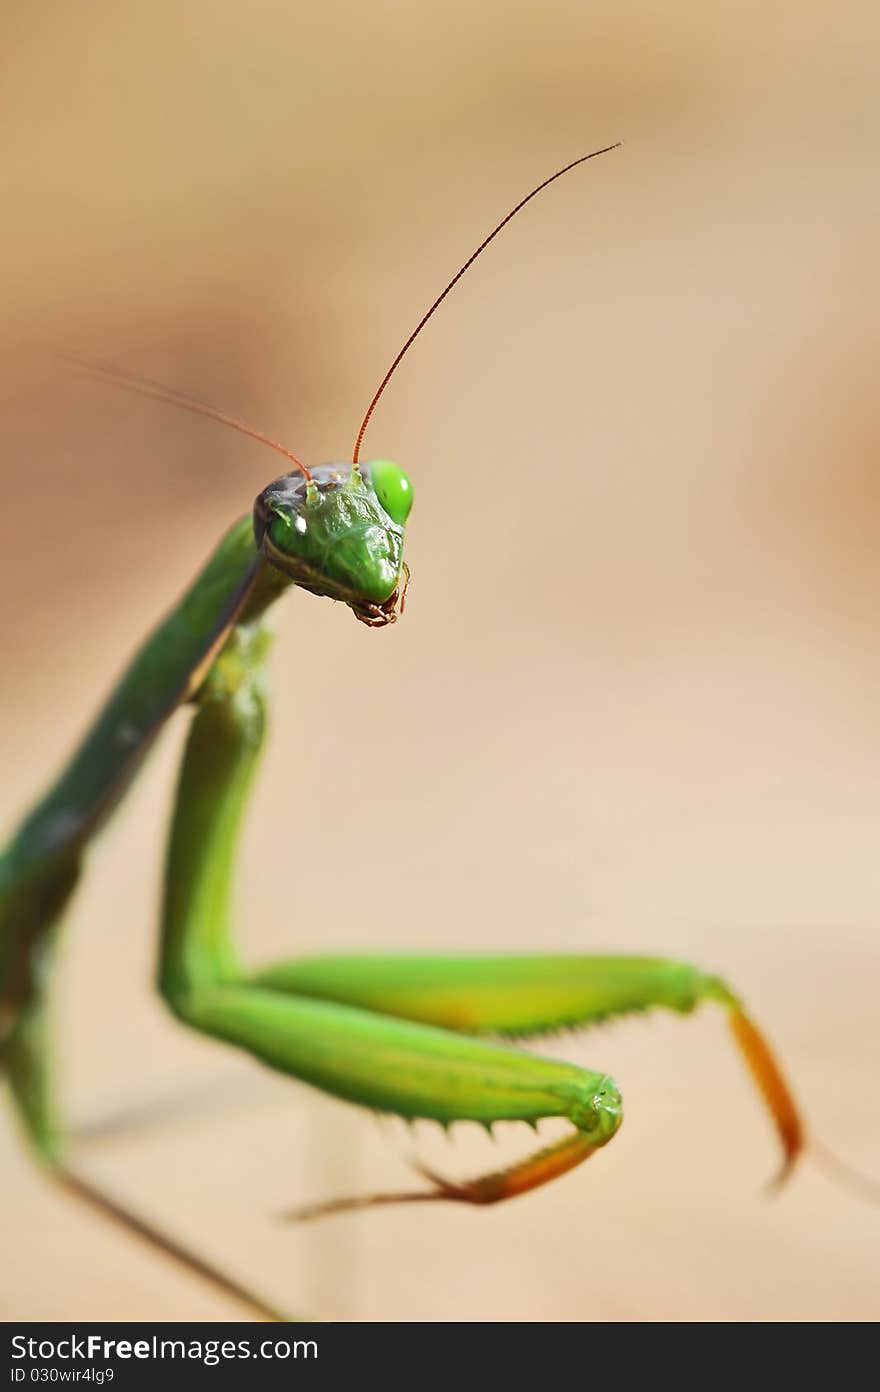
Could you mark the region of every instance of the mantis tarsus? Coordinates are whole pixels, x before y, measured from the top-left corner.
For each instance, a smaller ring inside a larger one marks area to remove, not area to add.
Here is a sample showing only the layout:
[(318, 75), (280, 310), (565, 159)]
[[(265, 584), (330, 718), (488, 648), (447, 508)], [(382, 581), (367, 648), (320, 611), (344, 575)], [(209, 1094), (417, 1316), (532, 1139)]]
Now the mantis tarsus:
[[(577, 1166), (613, 1138), (621, 1122), (621, 1095), (610, 1077), (519, 1049), (514, 1041), (657, 1006), (685, 1013), (707, 1000), (726, 1009), (735, 1039), (777, 1125), (787, 1174), (803, 1145), (798, 1113), (772, 1054), (735, 994), (716, 976), (679, 961), (624, 956), (442, 955), (323, 956), (285, 961), (255, 972), (243, 965), (229, 925), (229, 899), (238, 831), (263, 741), (266, 703), (264, 666), (269, 644), (265, 613), (290, 585), (344, 602), (364, 624), (384, 628), (402, 611), (408, 573), (402, 547), (413, 494), (406, 473), (388, 460), (360, 463), (361, 444), (375, 405), (404, 354), (452, 287), (507, 222), (546, 185), (603, 150), (578, 158), (531, 191), (491, 232), (430, 307), (396, 356), (367, 409), (349, 463), (308, 469), (282, 446), (212, 407), (153, 383), (105, 369), (110, 379), (220, 420), (283, 453), (294, 467), (259, 494), (252, 515), (234, 523), (181, 600), (138, 652), (62, 775), (19, 828), (0, 859), (0, 1056), (29, 1138), (46, 1164), (67, 1185), (143, 1233), (142, 1225), (99, 1196), (69, 1169), (52, 1095), (46, 1004), (59, 923), (79, 877), (88, 844), (133, 781), (163, 722), (184, 702), (194, 713), (180, 775), (167, 855), (158, 986), (171, 1011), (186, 1025), (244, 1049), (271, 1067), (357, 1104), (406, 1117), (483, 1123), (563, 1117), (574, 1124), (566, 1138), (494, 1173), (456, 1184), (424, 1171), (428, 1187), (400, 1194), (378, 1194), (317, 1205), (298, 1216), (404, 1200), (489, 1204), (524, 1193)], [(209, 1277), (217, 1274), (164, 1239), (155, 1239)]]

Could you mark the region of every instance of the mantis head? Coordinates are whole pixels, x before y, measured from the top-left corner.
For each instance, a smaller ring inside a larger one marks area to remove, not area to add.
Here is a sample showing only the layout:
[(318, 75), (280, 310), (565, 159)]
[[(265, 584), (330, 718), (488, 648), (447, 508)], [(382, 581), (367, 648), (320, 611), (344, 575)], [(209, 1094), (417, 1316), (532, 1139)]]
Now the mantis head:
[(574, 159), (531, 190), (489, 233), (439, 294), (411, 332), (378, 385), (363, 418), (354, 443), (351, 466), (324, 465), (312, 472), (278, 443), (264, 440), (296, 463), (300, 474), (288, 473), (267, 488), (255, 502), (254, 521), (257, 544), (268, 561), (305, 589), (346, 602), (359, 620), (375, 628), (393, 622), (403, 607), (409, 572), (402, 558), (403, 531), (412, 503), (411, 483), (400, 467), (385, 459), (362, 465), (359, 461), (362, 442), (375, 408), (397, 368), (430, 319), (468, 269), (516, 214), (546, 187), (577, 166), (612, 149), (614, 145)]
[(406, 473), (391, 461), (379, 460), (368, 464), (322, 465), (308, 472), (289, 472), (268, 486), (257, 498), (254, 509), (255, 539), (265, 559), (303, 589), (347, 603), (359, 620), (374, 628), (394, 622), (402, 608), (409, 573), (403, 559), (404, 527), (412, 505), (412, 488)]
[(545, 179), (516, 204), (475, 249), (422, 316), (387, 369), (364, 414), (354, 444), (350, 464), (325, 464), (311, 471), (281, 443), (234, 416), (186, 394), (147, 379), (97, 364), (80, 364), (120, 385), (211, 418), (273, 449), (294, 464), (296, 471), (284, 474), (261, 493), (253, 506), (256, 545), (269, 563), (303, 589), (347, 603), (359, 620), (374, 628), (393, 623), (402, 611), (410, 572), (402, 558), (404, 529), (412, 503), (412, 488), (406, 473), (389, 460), (360, 463), (361, 444), (376, 406), (409, 349), (464, 274), (522, 208), (570, 170), (618, 146), (614, 144), (576, 158)]

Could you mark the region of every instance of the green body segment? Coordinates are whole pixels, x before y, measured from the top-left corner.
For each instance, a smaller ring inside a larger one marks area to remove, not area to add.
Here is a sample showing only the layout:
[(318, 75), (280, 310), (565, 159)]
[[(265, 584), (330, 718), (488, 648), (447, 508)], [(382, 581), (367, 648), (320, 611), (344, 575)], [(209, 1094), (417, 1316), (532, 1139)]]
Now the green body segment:
[(226, 634), (253, 583), (259, 559), (249, 518), (243, 518), (229, 531), (183, 598), (137, 653), (60, 778), (26, 818), (4, 855), (2, 864), (21, 876), (30, 866), (41, 867), (53, 857), (82, 847), (124, 792), (161, 725), (187, 695), (193, 678)]
[(428, 954), (329, 955), (282, 962), (260, 972), (257, 981), (277, 989), (364, 1008), (407, 1019), (415, 1019), (456, 1031), (524, 1037), (599, 1022), (608, 1017), (656, 1007), (689, 1013), (702, 1000), (715, 999), (730, 1005), (734, 998), (717, 978), (706, 975), (689, 963), (653, 957), (593, 955), (475, 954), (459, 956)]
[(545, 1117), (566, 1117), (581, 1129), (608, 1139), (620, 1121), (620, 1097), (607, 1075), (454, 1033), (328, 1002), (282, 995), (258, 986), (242, 985), (196, 990), (186, 1002), (183, 1014), (195, 1026), (246, 1049), (268, 1065), (346, 1100), (407, 1118), (430, 1118), (445, 1124), (465, 1119), (488, 1125), (501, 1120), (521, 1120), (534, 1123)]
[(180, 771), (165, 870), (159, 986), (166, 998), (173, 1003), (195, 985), (235, 979), (240, 973), (232, 936), (230, 910), (235, 853), (241, 822), (265, 734), (266, 702), (262, 679), (262, 661), (270, 638), (263, 624), (238, 625), (202, 687)]
[(89, 842), (128, 789), (164, 721), (199, 685), (239, 615), (259, 612), (290, 582), (265, 566), (255, 546), (251, 521), (246, 517), (232, 527), (181, 600), (139, 650), (58, 781), (28, 815), (0, 857), (0, 1059), (39, 1150), (50, 1157), (59, 1147), (48, 1066), (46, 997), (59, 921), (79, 878), (83, 856)]

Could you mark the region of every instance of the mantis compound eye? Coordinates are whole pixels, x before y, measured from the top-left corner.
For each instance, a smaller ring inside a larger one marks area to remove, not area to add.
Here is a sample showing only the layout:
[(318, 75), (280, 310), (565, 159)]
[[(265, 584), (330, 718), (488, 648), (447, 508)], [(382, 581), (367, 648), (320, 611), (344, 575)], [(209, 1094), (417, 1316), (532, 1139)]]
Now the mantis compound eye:
[(405, 524), (411, 509), (413, 500), (412, 486), (408, 477), (398, 465), (388, 460), (371, 461), (368, 467), (373, 487), (381, 505), (393, 522), (400, 526)]

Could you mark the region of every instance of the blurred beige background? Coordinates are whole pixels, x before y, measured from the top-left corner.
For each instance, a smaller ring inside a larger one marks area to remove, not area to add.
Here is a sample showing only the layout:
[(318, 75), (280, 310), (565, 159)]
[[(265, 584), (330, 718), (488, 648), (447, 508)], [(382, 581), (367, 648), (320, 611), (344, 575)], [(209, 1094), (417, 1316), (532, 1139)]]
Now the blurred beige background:
[[(623, 138), (625, 147), (558, 183), (515, 222), (449, 301), (401, 370), (369, 429), (367, 454), (389, 454), (410, 468), (418, 494), (407, 547), (414, 580), (405, 622), (377, 635), (331, 605), (293, 594), (278, 614), (273, 741), (249, 820), (239, 891), (243, 933), (256, 960), (303, 949), (381, 946), (627, 949), (691, 957), (728, 975), (778, 1045), (813, 1128), (853, 1163), (880, 1170), (878, 970), (880, 736), (877, 237), (878, 33), (874, 6), (533, 3), (274, 3), (7, 3), (0, 71), (3, 302), (0, 815), (7, 826), (55, 771), (133, 646), (184, 585), (224, 527), (280, 469), (273, 456), (215, 425), (47, 367), (30, 345), (46, 342), (158, 377), (252, 419), (310, 460), (345, 456), (375, 383), (422, 309), (496, 219), (534, 183), (578, 152)], [(185, 721), (179, 716), (96, 853), (68, 926), (57, 1018), (65, 1096), (78, 1124), (177, 1097), (152, 1128), (105, 1132), (82, 1152), (82, 1165), (126, 1200), (293, 1310), (330, 1319), (876, 1319), (880, 1214), (832, 1186), (808, 1160), (776, 1202), (760, 1192), (776, 1161), (772, 1135), (716, 1014), (639, 1021), (552, 1044), (554, 1053), (613, 1071), (626, 1094), (627, 1126), (600, 1160), (545, 1191), (493, 1212), (389, 1210), (292, 1231), (275, 1215), (299, 1199), (405, 1181), (410, 1138), (179, 1029), (151, 991), (163, 826)], [(240, 1311), (55, 1194), (33, 1168), (4, 1114), (1, 1315), (10, 1318), (214, 1318)], [(452, 1173), (498, 1163), (490, 1142), (463, 1126), (451, 1147), (426, 1126), (414, 1139)]]

